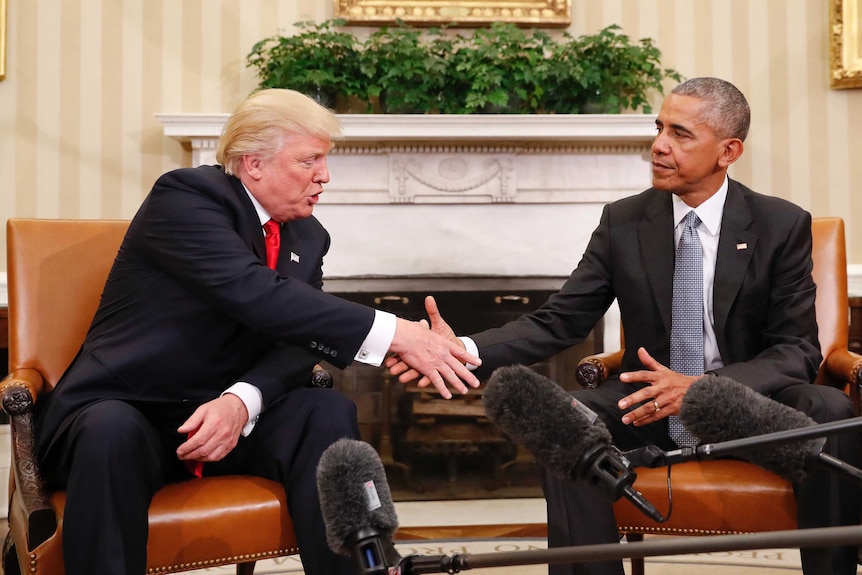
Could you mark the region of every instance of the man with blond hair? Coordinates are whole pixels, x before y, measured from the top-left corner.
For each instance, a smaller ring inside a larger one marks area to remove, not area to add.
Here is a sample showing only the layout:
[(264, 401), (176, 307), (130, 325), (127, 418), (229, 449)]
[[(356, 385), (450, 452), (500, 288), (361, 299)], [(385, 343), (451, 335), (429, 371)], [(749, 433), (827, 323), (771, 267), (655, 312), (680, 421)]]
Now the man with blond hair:
[(154, 493), (166, 483), (200, 475), (253, 474), (284, 484), (306, 574), (313, 575), (352, 574), (351, 561), (328, 550), (314, 476), (321, 452), (340, 437), (359, 438), (355, 405), (338, 391), (305, 387), (317, 362), (324, 360), (340, 369), (355, 361), (376, 365), (392, 350), (428, 378), (445, 398), (479, 382), (463, 365), (479, 359), (426, 327), (322, 292), (322, 262), (331, 242), (328, 233), (311, 214), (329, 178), (327, 156), (340, 133), (336, 116), (307, 97), (291, 90), (264, 90), (251, 95), (228, 120), (216, 154), (221, 165), (174, 170), (159, 178), (132, 221), (107, 279), (100, 305), (79, 354), (51, 394), (37, 406), (38, 455), (47, 481), (67, 492), (64, 520), (64, 560), (67, 575), (144, 575), (146, 567), (147, 510)]

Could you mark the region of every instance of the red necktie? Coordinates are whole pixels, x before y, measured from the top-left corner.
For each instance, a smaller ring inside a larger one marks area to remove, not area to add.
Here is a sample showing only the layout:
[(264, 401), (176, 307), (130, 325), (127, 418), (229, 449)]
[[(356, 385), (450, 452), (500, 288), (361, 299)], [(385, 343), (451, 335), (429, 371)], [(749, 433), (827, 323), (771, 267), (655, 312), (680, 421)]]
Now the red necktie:
[(273, 219), (269, 219), (263, 226), (265, 233), (266, 259), (267, 267), (274, 270), (278, 260), (280, 244), (280, 237), (281, 225)]
[[(201, 478), (204, 464), (203, 462), (191, 460), (186, 460), (185, 464), (189, 471), (196, 477)], [(188, 433), (188, 438), (191, 438), (193, 436), (194, 432)]]

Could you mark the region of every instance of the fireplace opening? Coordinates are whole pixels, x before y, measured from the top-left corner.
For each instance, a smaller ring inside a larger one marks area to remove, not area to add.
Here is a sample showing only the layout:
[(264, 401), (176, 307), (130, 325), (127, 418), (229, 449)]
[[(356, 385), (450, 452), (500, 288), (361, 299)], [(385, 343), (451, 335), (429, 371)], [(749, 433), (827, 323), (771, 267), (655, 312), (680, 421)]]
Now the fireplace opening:
[[(539, 497), (541, 493), (534, 460), (528, 452), (509, 441), (485, 416), (481, 388), (445, 401), (433, 388), (420, 389), (414, 384), (405, 385), (390, 377), (385, 369), (355, 364), (342, 371), (331, 369), (337, 387), (356, 402), (362, 439), (376, 448), (384, 464), (394, 500), (422, 500)], [(435, 296), (442, 315), (458, 334), (468, 334), (497, 326), (539, 307), (557, 289), (506, 289), (506, 279), (498, 281), (501, 288), (461, 291), (451, 284), (446, 291), (373, 290), (337, 292), (340, 296), (414, 320), (426, 317), (423, 298), (430, 293)], [(567, 389), (579, 388), (574, 376), (578, 361), (584, 356), (603, 351), (601, 323), (582, 343), (530, 367)]]

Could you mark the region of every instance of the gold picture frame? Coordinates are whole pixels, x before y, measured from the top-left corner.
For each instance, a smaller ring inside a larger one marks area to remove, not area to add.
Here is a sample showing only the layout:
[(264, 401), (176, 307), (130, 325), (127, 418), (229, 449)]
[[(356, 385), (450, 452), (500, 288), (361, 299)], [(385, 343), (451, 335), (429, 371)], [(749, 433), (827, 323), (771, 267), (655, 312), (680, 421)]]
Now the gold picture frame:
[(860, 6), (861, 0), (830, 0), (830, 87), (838, 89), (862, 87), (862, 43), (860, 43), (860, 34), (862, 34), (862, 10)]
[(343, 18), (353, 25), (390, 25), (400, 20), (413, 25), (434, 25), (453, 24), (463, 26), (480, 26), (496, 22), (507, 22), (538, 27), (563, 27), (571, 24), (571, 0), (334, 0), (334, 17)]
[(0, 0), (0, 81), (6, 78), (6, 44), (7, 36), (6, 38), (7, 22), (7, 0)]

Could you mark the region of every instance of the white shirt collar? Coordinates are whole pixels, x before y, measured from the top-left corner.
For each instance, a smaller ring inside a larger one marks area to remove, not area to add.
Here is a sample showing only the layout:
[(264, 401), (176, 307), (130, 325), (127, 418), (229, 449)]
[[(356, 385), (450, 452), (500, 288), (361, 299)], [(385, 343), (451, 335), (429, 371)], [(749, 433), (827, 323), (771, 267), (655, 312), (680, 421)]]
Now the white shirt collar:
[(272, 218), (268, 213), (256, 199), (243, 182), (243, 187), (253, 205), (260, 220), (261, 227)]
[(674, 226), (675, 228), (688, 213), (688, 212), (694, 210), (702, 223), (701, 225), (713, 236), (717, 235), (720, 229), (722, 218), (724, 205), (726, 200), (728, 188), (728, 178), (726, 175), (724, 181), (717, 192), (695, 209), (691, 208), (681, 199), (673, 193), (672, 198), (674, 217)]

